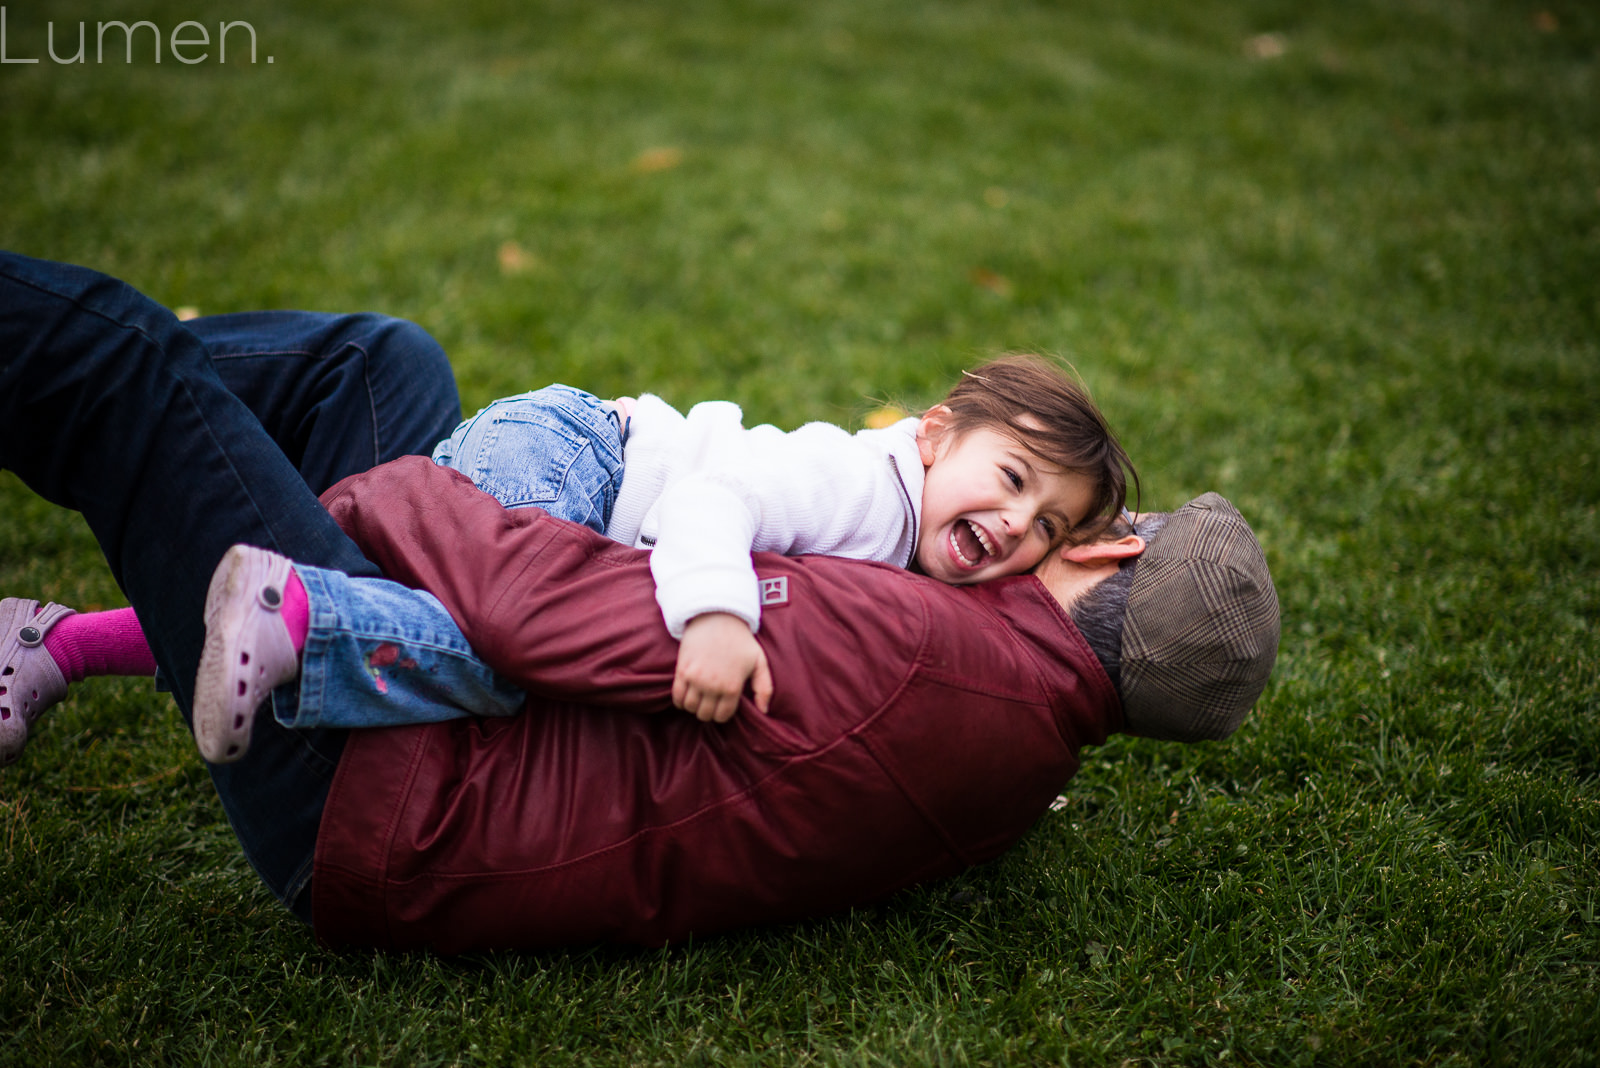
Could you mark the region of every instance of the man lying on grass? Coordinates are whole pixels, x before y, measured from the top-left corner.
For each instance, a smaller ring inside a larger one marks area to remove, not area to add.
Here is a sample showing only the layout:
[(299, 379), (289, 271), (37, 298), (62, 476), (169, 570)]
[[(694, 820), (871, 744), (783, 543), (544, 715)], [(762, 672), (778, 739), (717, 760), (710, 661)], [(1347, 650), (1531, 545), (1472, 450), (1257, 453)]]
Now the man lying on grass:
[[(127, 287), (83, 269), (0, 256), (0, 460), (46, 498), (84, 512), (188, 720), (210, 577), (232, 544), (258, 545), (313, 566), (428, 588), (452, 614), (456, 636), (530, 694), (524, 716), (367, 731), (292, 731), (276, 723), (302, 700), (340, 700), (343, 683), (308, 672), (277, 692), (243, 761), (209, 769), (243, 849), (272, 891), (331, 943), (464, 951), (606, 940), (648, 944), (848, 907), (998, 855), (1035, 821), (1076, 769), (1078, 749), (1118, 730), (1166, 738), (1222, 737), (1232, 731), (1264, 687), (1278, 643), (1277, 604), (1259, 546), (1238, 513), (1215, 494), (1048, 557), (1039, 574), (955, 588), (884, 565), (819, 557), (756, 557), (769, 599), (760, 639), (777, 685), (768, 715), (747, 710), (725, 725), (647, 713), (670, 708), (676, 649), (656, 606), (647, 555), (531, 509), (510, 513), (459, 475), (419, 458), (390, 463), (335, 486), (322, 510), (299, 472), (339, 470), (433, 447), (425, 424), (381, 449), (316, 433), (318, 426), (431, 404), (449, 369), (415, 370), (385, 399), (308, 382), (349, 356), (335, 329), (294, 316), (251, 320), (252, 343), (217, 352), (214, 326), (185, 324)], [(249, 348), (262, 357), (254, 371), (284, 388), (224, 382), (216, 365)], [(0, 636), (0, 669), (37, 647), (40, 627), (20, 618)], [(381, 371), (390, 354), (371, 340), (360, 359)], [(267, 607), (279, 591), (260, 585), (244, 592)], [(374, 655), (374, 687), (389, 665)]]

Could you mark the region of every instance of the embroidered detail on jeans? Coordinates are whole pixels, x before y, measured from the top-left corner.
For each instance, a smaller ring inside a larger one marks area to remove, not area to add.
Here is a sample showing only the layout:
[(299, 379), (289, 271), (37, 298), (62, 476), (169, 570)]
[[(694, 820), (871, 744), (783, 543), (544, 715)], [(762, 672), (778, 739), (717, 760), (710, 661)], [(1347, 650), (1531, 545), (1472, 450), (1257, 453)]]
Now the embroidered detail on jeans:
[(382, 669), (388, 667), (408, 670), (415, 669), (417, 665), (415, 660), (408, 657), (401, 660), (399, 647), (391, 643), (385, 642), (379, 645), (365, 658), (368, 672), (373, 679), (377, 690), (380, 694), (387, 694), (388, 686), (382, 674)]

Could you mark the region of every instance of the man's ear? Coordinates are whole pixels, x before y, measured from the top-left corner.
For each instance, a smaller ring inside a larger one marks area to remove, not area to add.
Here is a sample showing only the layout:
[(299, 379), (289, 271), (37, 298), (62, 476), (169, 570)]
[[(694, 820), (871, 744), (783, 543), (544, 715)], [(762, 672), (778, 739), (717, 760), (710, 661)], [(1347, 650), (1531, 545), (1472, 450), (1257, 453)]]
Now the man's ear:
[(1141, 554), (1147, 548), (1144, 539), (1137, 534), (1129, 534), (1117, 539), (1101, 540), (1073, 545), (1065, 545), (1058, 551), (1062, 559), (1087, 567), (1095, 567), (1118, 562)]
[(922, 419), (917, 431), (916, 440), (921, 461), (925, 467), (931, 466), (936, 458), (939, 443), (949, 431), (949, 422), (953, 414), (949, 407), (941, 404), (929, 409)]

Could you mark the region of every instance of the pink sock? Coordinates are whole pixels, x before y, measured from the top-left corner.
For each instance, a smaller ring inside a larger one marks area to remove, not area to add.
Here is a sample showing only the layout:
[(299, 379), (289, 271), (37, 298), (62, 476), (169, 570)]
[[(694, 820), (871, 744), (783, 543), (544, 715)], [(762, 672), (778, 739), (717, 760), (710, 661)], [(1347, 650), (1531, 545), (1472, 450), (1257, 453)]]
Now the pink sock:
[[(113, 675), (153, 676), (157, 666), (134, 610), (130, 607), (95, 613), (77, 613), (59, 620), (46, 635), (43, 645), (70, 684), (88, 677)], [(303, 650), (309, 629), (309, 598), (297, 575), (291, 570), (285, 588), (281, 613), (296, 654)]]
[(155, 675), (156, 665), (133, 608), (125, 608), (103, 612), (73, 614), (62, 619), (47, 633), (43, 644), (70, 684), (91, 676), (114, 675)]
[(309, 629), (309, 600), (305, 588), (291, 567), (284, 591), (284, 598), (281, 611), (294, 651), (298, 654), (303, 651)]

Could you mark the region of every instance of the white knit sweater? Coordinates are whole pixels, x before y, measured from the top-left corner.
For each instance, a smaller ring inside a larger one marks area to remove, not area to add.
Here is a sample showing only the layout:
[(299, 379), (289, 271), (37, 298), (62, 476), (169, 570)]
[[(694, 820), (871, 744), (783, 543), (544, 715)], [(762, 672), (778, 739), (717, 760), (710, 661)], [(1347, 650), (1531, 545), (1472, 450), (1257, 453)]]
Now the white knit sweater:
[(679, 638), (690, 618), (713, 610), (736, 614), (757, 631), (760, 617), (759, 585), (750, 555), (754, 551), (832, 555), (908, 566), (915, 552), (924, 475), (915, 440), (918, 419), (907, 419), (885, 429), (849, 433), (829, 423), (809, 423), (788, 434), (768, 424), (744, 429), (739, 407), (723, 400), (696, 404), (685, 417), (660, 398), (646, 393), (637, 399), (624, 452), (624, 474), (607, 533), (615, 540), (652, 550), (651, 566), (660, 606), (670, 633)]

